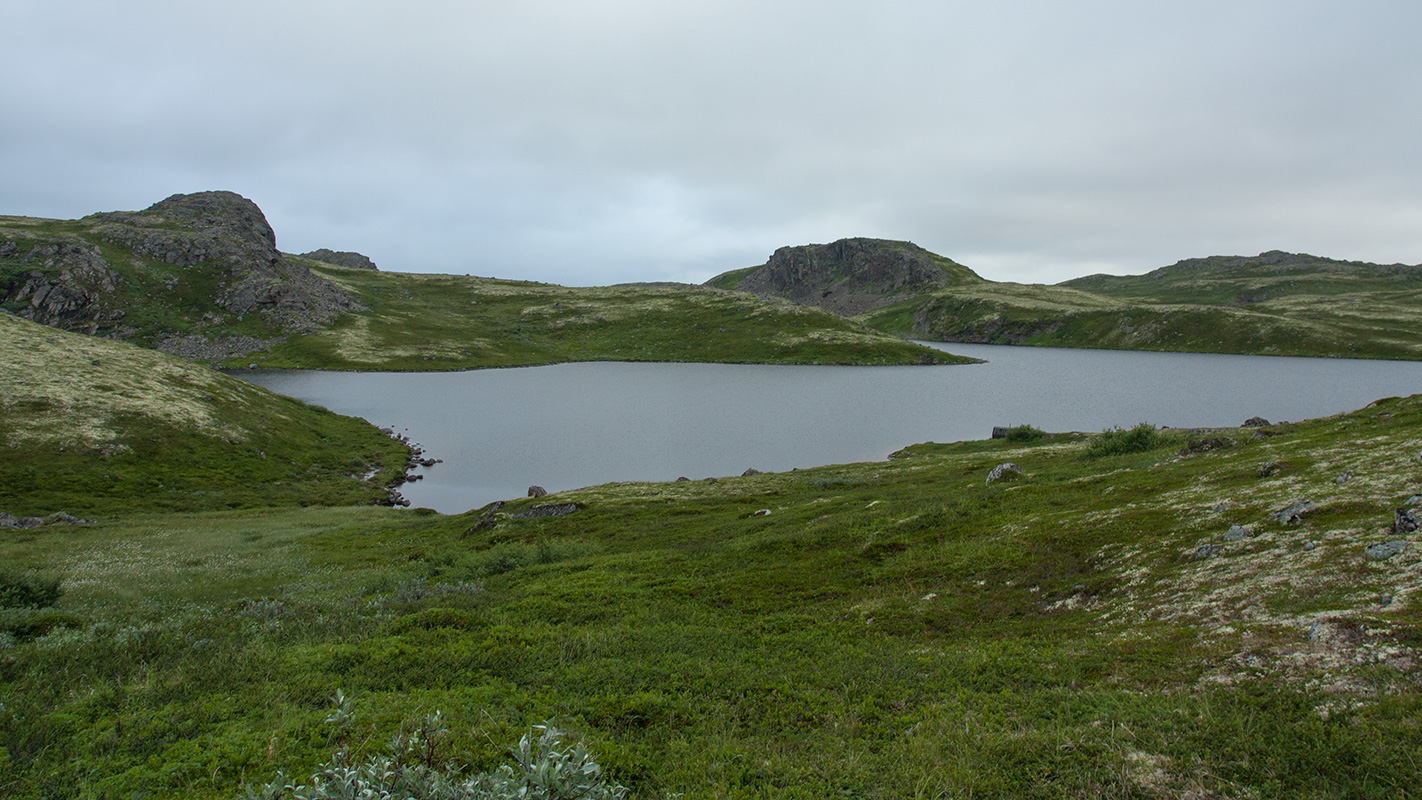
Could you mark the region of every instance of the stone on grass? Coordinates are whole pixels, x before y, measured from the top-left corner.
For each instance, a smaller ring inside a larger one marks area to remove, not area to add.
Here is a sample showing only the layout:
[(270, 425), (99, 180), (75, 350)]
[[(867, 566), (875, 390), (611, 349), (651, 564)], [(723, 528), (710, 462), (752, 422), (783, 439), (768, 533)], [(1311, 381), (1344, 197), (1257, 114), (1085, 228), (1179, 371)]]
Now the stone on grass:
[(1280, 523), (1285, 525), (1298, 524), (1301, 520), (1302, 515), (1313, 508), (1315, 504), (1310, 501), (1300, 501), (1270, 514), (1271, 517)]
[(1350, 481), (1354, 477), (1354, 473), (1351, 471), (1346, 471), (1334, 478), (1335, 484), (1342, 485)]
[(527, 496), (536, 498), (545, 496), (548, 492), (545, 488), (537, 485), (529, 486)]
[(1404, 551), (1410, 546), (1408, 542), (1400, 540), (1394, 540), (1385, 542), (1377, 543), (1367, 546), (1364, 550), (1364, 554), (1367, 559), (1378, 561), (1390, 558)]
[(1244, 421), (1242, 427), (1262, 427), (1270, 425), (1270, 422), (1266, 419), (1258, 416), (1254, 416)]
[(1224, 535), (1225, 541), (1238, 541), (1243, 539), (1250, 535), (1250, 528), (1236, 524), (1231, 526)]
[(990, 484), (997, 480), (1009, 480), (1016, 476), (1023, 475), (1023, 470), (1014, 463), (1010, 462), (1005, 462), (994, 467), (990, 472), (986, 480), (986, 484)]
[(754, 468), (748, 468), (742, 473), (742, 477), (751, 476), (761, 474), (761, 472)]
[(44, 519), (37, 517), (21, 517), (5, 512), (0, 512), (0, 528), (19, 529), (31, 529), (41, 527), (44, 523)]
[(512, 518), (519, 519), (566, 516), (586, 507), (586, 503), (578, 502), (568, 502), (568, 503), (537, 505), (533, 506), (523, 513), (517, 514)]
[(1397, 508), (1395, 512), (1393, 532), (1396, 536), (1417, 531), (1422, 524), (1422, 512), (1415, 508)]
[(1188, 558), (1196, 561), (1207, 559), (1217, 554), (1221, 548), (1221, 545), (1214, 543), (1210, 543), (1199, 546)]

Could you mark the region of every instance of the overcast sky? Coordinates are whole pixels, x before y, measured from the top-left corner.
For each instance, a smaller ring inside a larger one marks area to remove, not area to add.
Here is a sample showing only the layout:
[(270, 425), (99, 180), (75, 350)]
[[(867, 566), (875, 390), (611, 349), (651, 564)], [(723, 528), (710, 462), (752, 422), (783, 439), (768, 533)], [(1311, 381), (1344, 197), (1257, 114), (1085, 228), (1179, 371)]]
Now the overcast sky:
[(387, 270), (466, 273), (584, 285), (656, 280), (702, 281), (724, 270), (761, 263), (779, 246), (863, 236), (910, 240), (998, 280), (1054, 282), (1094, 272), (1139, 273), (1189, 257), (1280, 249), (1379, 262), (1422, 263), (1422, 2), (1060, 0), (817, 2), (718, 0), (477, 0), (333, 1), (3, 0), (0, 4), (0, 213), (72, 218), (96, 211), (141, 209), (173, 193), (228, 188), (263, 208), (284, 251), (358, 250)]

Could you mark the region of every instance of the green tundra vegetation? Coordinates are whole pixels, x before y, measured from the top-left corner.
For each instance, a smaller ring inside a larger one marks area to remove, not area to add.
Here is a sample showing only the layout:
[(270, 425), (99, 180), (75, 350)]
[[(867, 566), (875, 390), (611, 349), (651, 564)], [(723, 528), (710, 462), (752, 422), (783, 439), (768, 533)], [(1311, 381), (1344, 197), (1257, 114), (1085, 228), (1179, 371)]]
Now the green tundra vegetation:
[(1096, 348), (1422, 360), (1422, 268), (1399, 265), (1374, 265), (1277, 252), (1254, 257), (1193, 259), (1140, 276), (1090, 276), (1051, 286), (994, 283), (942, 289), (856, 317), (875, 329), (934, 340)]
[[(1386, 543), (1416, 539), (1403, 509), (1422, 504), (1422, 397), (1387, 399), (1346, 415), (1287, 425), (1204, 431), (1122, 428), (1095, 436), (1017, 428), (1004, 440), (911, 445), (888, 461), (689, 482), (610, 484), (451, 515), (369, 505), (403, 448), (377, 431), (173, 358), (0, 315), (7, 365), (0, 373), (0, 511), (50, 520), (39, 527), (0, 530), (0, 796), (22, 798), (234, 798), (284, 776), (298, 784), (340, 750), (353, 760), (378, 757), (392, 740), (439, 743), (420, 757), (449, 774), (491, 775), (514, 762), (506, 749), (545, 721), (562, 729), (634, 798), (1404, 797), (1422, 783), (1420, 687), (1422, 548)], [(568, 515), (528, 515), (535, 506), (558, 504)]]
[(277, 251), (275, 234), (255, 204), (228, 191), (173, 196), (139, 212), (106, 212), (71, 221), (0, 215), (0, 309), (57, 327), (123, 340), (219, 366), (359, 370), (450, 370), (598, 360), (858, 364), (940, 364), (970, 361), (872, 330), (857, 322), (792, 303), (692, 285), (644, 284), (585, 288), (467, 276), (410, 274), (344, 267)]
[(362, 504), (389, 497), (385, 487), (405, 475), (407, 448), (365, 422), (266, 391), (252, 384), (162, 353), (114, 341), (70, 333), (0, 313), (0, 499), (0, 510), (13, 514), (102, 514), (132, 511), (190, 511), (252, 507)]
[(367, 310), (350, 312), (326, 328), (286, 340), (248, 358), (230, 359), (231, 366), (253, 363), (270, 368), (331, 368), (371, 370), (459, 369), (592, 360), (831, 364), (946, 364), (972, 361), (874, 331), (857, 322), (786, 302), (693, 286), (637, 285), (583, 288), (465, 276), (404, 274), (348, 269), (308, 261), (311, 271), (350, 292)]
[[(1422, 266), (1382, 265), (1273, 251), (1252, 257), (1218, 257), (1190, 259), (1137, 276), (1089, 276), (1054, 285), (1020, 284), (986, 280), (952, 261), (936, 279), (905, 286), (902, 268), (874, 285), (845, 275), (842, 263), (822, 257), (821, 272), (795, 273), (798, 281), (813, 283), (829, 299), (841, 285), (878, 298), (851, 318), (878, 331), (923, 340), (1118, 349), (1401, 359), (1422, 359)], [(926, 271), (946, 260), (901, 241), (846, 240), (831, 246), (816, 245), (789, 249), (813, 252), (850, 242), (859, 244), (854, 266), (902, 261)], [(749, 288), (810, 303), (820, 302), (820, 292), (810, 296), (757, 279), (757, 274), (774, 274), (780, 252), (766, 266), (732, 271), (712, 279), (707, 285), (727, 289)]]

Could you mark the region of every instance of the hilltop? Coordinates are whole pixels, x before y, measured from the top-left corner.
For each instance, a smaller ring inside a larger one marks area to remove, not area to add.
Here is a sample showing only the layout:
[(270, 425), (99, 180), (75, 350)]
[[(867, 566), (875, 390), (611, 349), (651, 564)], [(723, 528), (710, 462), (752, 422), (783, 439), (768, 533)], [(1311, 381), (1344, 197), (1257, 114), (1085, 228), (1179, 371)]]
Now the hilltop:
[[(708, 283), (787, 298), (801, 303), (835, 310), (878, 331), (915, 339), (1003, 344), (1227, 353), (1422, 359), (1422, 266), (1372, 264), (1273, 251), (1253, 257), (1221, 256), (1184, 260), (1139, 276), (1092, 275), (1053, 285), (1020, 284), (985, 280), (953, 261), (915, 248), (904, 256), (906, 243), (858, 239), (779, 250), (766, 266), (727, 273)], [(848, 275), (874, 274), (862, 290), (850, 291)], [(837, 303), (835, 291), (860, 303)], [(941, 273), (923, 268), (947, 262)]]
[(273, 229), (255, 203), (229, 191), (174, 195), (138, 212), (105, 212), (70, 221), (0, 216), (0, 308), (53, 327), (127, 341), (214, 365), (371, 370), (462, 369), (591, 360), (722, 361), (765, 363), (952, 363), (960, 360), (826, 313), (694, 286), (571, 288), (529, 282), (379, 271), (366, 255), (322, 249), (299, 256), (278, 251)]
[(862, 238), (848, 238), (831, 243), (784, 247), (776, 249), (765, 265), (726, 272), (706, 282), (707, 286), (784, 299), (847, 316), (858, 314), (946, 286), (982, 283), (982, 279), (966, 267), (907, 242)]

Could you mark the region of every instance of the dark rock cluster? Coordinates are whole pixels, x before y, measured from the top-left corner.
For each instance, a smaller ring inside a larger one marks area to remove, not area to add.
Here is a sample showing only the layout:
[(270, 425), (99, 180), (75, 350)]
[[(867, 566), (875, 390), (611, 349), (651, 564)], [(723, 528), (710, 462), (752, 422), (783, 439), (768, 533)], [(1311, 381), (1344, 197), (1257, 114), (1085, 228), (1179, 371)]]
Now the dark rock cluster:
[[(80, 241), (54, 241), (35, 244), (19, 261), (36, 267), (21, 274), (18, 281), (7, 288), (0, 285), (0, 300), (24, 304), (19, 315), (39, 323), (92, 334), (118, 323), (125, 316), (115, 298), (122, 279), (108, 264), (98, 246)], [(7, 241), (0, 248), (0, 257), (18, 257), (20, 247), (16, 241)]]
[(406, 447), (408, 456), (401, 475), (394, 479), (386, 488), (389, 496), (376, 502), (380, 505), (409, 507), (410, 501), (402, 496), (398, 489), (401, 485), (422, 480), (425, 475), (417, 473), (411, 474), (410, 470), (420, 467), (430, 467), (438, 463), (442, 463), (442, 459), (427, 458), (425, 449), (418, 443), (412, 442), (410, 438), (396, 432), (390, 428), (382, 428), (381, 431)]
[(934, 288), (977, 280), (977, 276), (964, 267), (909, 243), (865, 238), (848, 238), (829, 243), (778, 248), (767, 263), (745, 277), (738, 287), (740, 291), (782, 298), (847, 316), (859, 314)]

